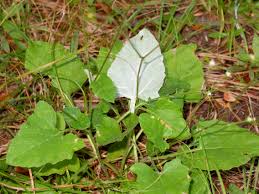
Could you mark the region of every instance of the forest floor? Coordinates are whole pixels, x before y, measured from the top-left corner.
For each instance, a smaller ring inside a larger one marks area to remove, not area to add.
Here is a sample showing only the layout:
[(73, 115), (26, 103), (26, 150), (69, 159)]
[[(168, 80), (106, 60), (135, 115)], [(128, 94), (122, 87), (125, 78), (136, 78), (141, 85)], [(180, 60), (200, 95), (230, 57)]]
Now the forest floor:
[[(51, 87), (50, 80), (44, 76), (38, 76), (28, 73), (24, 66), (26, 48), (29, 40), (39, 40), (49, 42), (57, 42), (70, 49), (72, 44), (78, 49), (81, 60), (86, 64), (98, 55), (100, 48), (104, 47), (111, 48), (115, 38), (124, 41), (131, 37), (143, 28), (148, 28), (158, 39), (163, 32), (169, 37), (160, 43), (162, 51), (172, 49), (182, 44), (188, 44), (192, 43), (197, 45), (196, 54), (202, 63), (205, 79), (202, 90), (204, 98), (198, 103), (185, 103), (184, 108), (184, 116), (190, 127), (201, 119), (216, 119), (231, 122), (241, 123), (248, 120), (253, 120), (257, 121), (240, 125), (259, 135), (258, 118), (259, 120), (259, 68), (251, 66), (249, 62), (242, 60), (242, 56), (254, 57), (253, 44), (253, 36), (259, 32), (259, 3), (251, 0), (241, 1), (225, 1), (221, 0), (179, 1), (155, 0), (149, 1), (105, 0), (101, 1), (87, 0), (2, 0), (0, 4), (2, 19), (0, 16), (0, 161), (5, 159), (8, 145), (21, 126), (32, 113), (36, 104), (40, 99), (51, 103), (55, 110), (61, 110), (65, 104), (57, 91)], [(253, 181), (256, 175), (257, 160), (243, 166), (220, 172), (222, 179), (218, 178), (216, 171), (211, 173), (215, 187), (218, 193), (225, 193), (221, 189), (222, 181), (226, 189), (231, 183), (244, 190), (248, 180)], [(23, 168), (5, 168), (3, 163), (0, 163), (0, 181), (7, 179), (14, 181), (13, 185), (0, 184), (0, 193), (9, 193), (22, 191), (26, 184), (24, 180), (31, 180), (30, 171)], [(91, 172), (96, 174), (100, 180), (106, 180), (99, 167), (98, 163), (95, 159), (90, 166)], [(76, 106), (82, 109), (84, 102), (82, 92), (73, 93), (72, 100)], [(100, 187), (89, 186), (85, 188), (76, 188), (93, 193), (103, 193)], [(49, 182), (53, 183), (53, 177), (43, 178), (37, 177), (38, 181)], [(173, 20), (170, 30), (165, 31), (166, 25), (170, 19)], [(144, 142), (139, 141), (138, 145), (140, 150), (145, 149)], [(107, 152), (105, 147), (99, 150), (103, 158)], [(9, 26), (3, 29), (2, 25), (7, 21), (11, 22)], [(99, 99), (94, 97), (93, 103), (98, 105)], [(115, 176), (113, 172), (108, 171), (110, 177)], [(126, 163), (131, 164), (134, 160), (128, 159)], [(129, 178), (134, 178), (133, 174), (128, 174)], [(259, 181), (255, 187), (259, 189)], [(89, 142), (85, 140), (88, 147)], [(10, 173), (10, 178), (6, 177)], [(64, 188), (68, 185), (64, 183)], [(63, 191), (69, 193), (73, 191)]]

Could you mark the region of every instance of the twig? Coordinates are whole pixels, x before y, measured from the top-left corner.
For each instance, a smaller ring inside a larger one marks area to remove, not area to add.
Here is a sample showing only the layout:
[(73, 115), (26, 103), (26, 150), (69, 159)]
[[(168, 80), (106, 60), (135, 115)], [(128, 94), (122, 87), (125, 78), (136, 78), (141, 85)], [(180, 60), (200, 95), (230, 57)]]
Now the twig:
[(30, 180), (31, 184), (31, 189), (32, 189), (34, 194), (35, 194), (34, 188), (35, 189), (33, 177), (31, 169), (28, 169), (29, 171)]

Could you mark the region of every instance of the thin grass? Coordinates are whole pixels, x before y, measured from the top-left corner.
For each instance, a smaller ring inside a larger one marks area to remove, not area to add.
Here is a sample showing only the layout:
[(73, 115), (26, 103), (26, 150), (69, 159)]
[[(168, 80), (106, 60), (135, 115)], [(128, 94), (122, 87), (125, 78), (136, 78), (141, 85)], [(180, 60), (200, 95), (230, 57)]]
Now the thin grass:
[[(251, 9), (243, 13), (239, 11), (244, 5), (236, 2), (224, 4), (222, 0), (176, 2), (155, 0), (142, 2), (114, 1), (109, 5), (104, 1), (98, 4), (90, 5), (83, 1), (73, 4), (69, 1), (62, 0), (58, 2), (43, 0), (21, 1), (17, 3), (5, 0), (0, 3), (2, 12), (4, 16), (0, 21), (0, 27), (8, 20), (19, 29), (18, 33), (22, 38), (14, 41), (15, 35), (5, 30), (3, 34), (9, 44), (10, 52), (0, 51), (0, 60), (6, 62), (0, 76), (0, 128), (7, 132), (7, 136), (0, 134), (0, 142), (5, 138), (5, 143), (0, 145), (0, 156), (5, 154), (7, 145), (11, 138), (15, 134), (19, 127), (32, 111), (35, 104), (40, 98), (53, 103), (57, 109), (62, 107), (63, 101), (50, 87), (49, 80), (41, 76), (31, 76), (33, 72), (26, 72), (23, 67), (24, 55), (23, 45), (26, 45), (28, 40), (41, 40), (51, 42), (59, 42), (63, 44), (73, 52), (78, 53), (86, 64), (97, 55), (100, 47), (107, 47), (111, 49), (115, 39), (126, 40), (140, 29), (144, 27), (151, 29), (160, 41), (163, 51), (167, 51), (182, 43), (190, 43), (194, 39), (198, 46), (198, 55), (204, 62), (204, 69), (206, 77), (206, 89), (211, 91), (212, 95), (207, 97), (198, 105), (188, 105), (188, 123), (191, 125), (201, 118), (216, 118), (228, 121), (244, 121), (248, 116), (259, 118), (259, 87), (258, 82), (244, 81), (252, 70), (258, 76), (259, 68), (249, 69), (233, 72), (229, 78), (225, 73), (239, 61), (236, 56), (241, 46), (246, 52), (250, 52), (251, 40), (248, 28), (258, 32), (256, 27), (258, 11), (250, 5)], [(90, 192), (104, 192), (108, 190), (115, 190), (120, 191), (119, 184), (128, 180), (124, 177), (133, 161), (141, 161), (150, 163), (150, 158), (146, 158), (146, 151), (141, 129), (135, 136), (132, 132), (124, 156), (115, 164), (104, 161), (101, 153), (106, 151), (105, 148), (98, 149), (95, 144), (89, 152), (97, 157), (99, 161), (90, 160), (82, 152), (82, 160), (88, 160), (77, 173), (72, 175), (68, 173), (63, 177), (56, 175), (48, 178), (34, 177), (35, 188), (30, 187), (30, 178), (9, 169), (0, 170), (0, 193), (14, 193), (18, 191), (35, 191), (55, 189), (61, 192), (75, 193)], [(229, 182), (236, 184), (248, 193), (251, 189), (255, 191), (258, 190), (258, 164), (253, 159), (248, 174), (245, 168), (242, 177), (239, 168), (225, 173), (216, 172), (220, 184), (220, 188), (216, 182), (213, 173), (209, 175), (210, 183), (213, 193), (219, 192), (226, 193), (225, 185)], [(151, 158), (152, 165), (159, 167), (166, 162), (177, 156), (177, 152), (172, 154)], [(211, 31), (228, 34), (226, 38), (216, 40), (204, 37)], [(104, 172), (100, 167), (101, 162), (106, 168), (108, 174), (114, 172), (116, 180), (105, 180)], [(233, 94), (237, 100), (236, 102), (228, 102), (223, 99), (223, 94), (227, 92)], [(208, 22), (199, 22), (199, 18), (207, 15), (215, 15), (218, 24), (214, 25), (213, 17), (208, 17)], [(258, 133), (258, 122), (253, 122), (246, 127)], [(210, 67), (207, 62), (211, 59), (215, 59), (218, 64), (214, 67)], [(82, 100), (83, 92), (79, 92), (72, 101)], [(92, 98), (86, 88), (82, 88), (86, 97)], [(248, 11), (253, 12), (256, 18), (248, 17)], [(118, 117), (118, 123), (126, 116)], [(238, 30), (242, 30), (240, 35), (236, 35)], [(133, 149), (133, 158), (129, 155)], [(87, 102), (83, 97), (83, 105)], [(196, 26), (202, 27), (195, 30)], [(15, 175), (9, 175), (10, 171)], [(56, 185), (51, 184), (54, 180)], [(46, 65), (51, 66), (55, 63)], [(117, 164), (121, 165), (118, 169)]]

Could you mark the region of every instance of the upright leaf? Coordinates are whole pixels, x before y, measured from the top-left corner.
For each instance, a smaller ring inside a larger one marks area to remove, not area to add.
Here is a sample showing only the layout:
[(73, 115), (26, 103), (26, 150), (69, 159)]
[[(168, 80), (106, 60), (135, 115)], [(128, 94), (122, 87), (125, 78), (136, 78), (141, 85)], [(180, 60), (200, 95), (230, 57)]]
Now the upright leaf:
[(167, 72), (167, 76), (164, 84), (160, 91), (160, 95), (166, 95), (176, 93), (182, 93), (185, 95), (185, 99), (189, 102), (198, 102), (202, 97), (201, 91), (204, 81), (203, 73), (202, 64), (196, 56), (194, 52), (197, 46), (190, 44), (192, 45), (182, 45), (173, 50), (170, 50), (164, 53), (165, 63)]
[(38, 41), (33, 41), (35, 42), (30, 42), (28, 47), (26, 51), (26, 56), (25, 65), (26, 69), (32, 71), (41, 72), (51, 77), (52, 79), (52, 83), (54, 87), (59, 88), (59, 82), (61, 87), (65, 94), (70, 95), (74, 92), (78, 90), (81, 85), (85, 82), (87, 77), (84, 72), (84, 65), (76, 55), (76, 54), (72, 53), (65, 49), (62, 45), (58, 44), (51, 44), (46, 42)]
[(175, 159), (170, 162), (166, 163), (162, 172), (157, 174), (152, 168), (147, 165), (143, 163), (139, 163), (135, 164), (131, 167), (131, 171), (135, 173), (137, 176), (136, 182), (129, 182), (130, 193), (135, 193), (156, 194), (161, 193), (179, 194), (188, 193), (190, 181), (191, 180), (188, 174), (189, 169), (181, 163), (180, 159)]
[(17, 135), (11, 142), (8, 149), (6, 161), (9, 165), (25, 167), (29, 168), (34, 167), (39, 167), (48, 163), (54, 164), (63, 160), (72, 158), (74, 152), (84, 147), (84, 143), (76, 136), (72, 134), (62, 135), (63, 132), (57, 129), (57, 124), (56, 113), (50, 105), (43, 101), (40, 101), (36, 106), (34, 113), (28, 118), (27, 122), (22, 125)]
[(259, 156), (259, 136), (250, 132), (246, 129), (240, 127), (235, 124), (230, 123), (226, 123), (222, 121), (214, 120), (208, 121), (201, 121), (197, 126), (193, 132), (194, 143), (195, 146), (191, 154), (189, 150), (187, 153), (185, 148), (182, 148), (182, 154), (180, 157), (184, 163), (191, 167), (198, 168), (204, 170), (228, 170), (232, 168), (237, 167), (246, 163), (254, 156)]
[(130, 111), (134, 113), (137, 98), (144, 100), (152, 99), (159, 97), (158, 92), (162, 85), (165, 75), (165, 68), (163, 62), (163, 57), (158, 43), (154, 36), (147, 29), (143, 29), (135, 36), (127, 41), (126, 42), (121, 50), (117, 55), (111, 66), (108, 71), (108, 75), (112, 80), (117, 88), (118, 96), (121, 97), (126, 97), (130, 99)]

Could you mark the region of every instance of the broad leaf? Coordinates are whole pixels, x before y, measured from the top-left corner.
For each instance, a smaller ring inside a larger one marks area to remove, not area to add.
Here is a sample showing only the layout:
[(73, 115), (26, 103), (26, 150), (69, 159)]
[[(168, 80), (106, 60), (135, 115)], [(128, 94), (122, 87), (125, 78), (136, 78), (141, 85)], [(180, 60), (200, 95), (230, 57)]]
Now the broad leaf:
[(148, 140), (153, 143), (154, 146), (160, 150), (160, 152), (162, 152), (167, 151), (165, 150), (169, 148), (169, 146), (166, 142), (163, 137), (164, 133), (164, 127), (161, 123), (160, 120), (146, 113), (142, 113), (139, 117), (139, 119), (141, 127), (146, 135), (147, 135)]
[(90, 120), (88, 116), (81, 112), (79, 108), (75, 107), (66, 107), (63, 112), (65, 120), (69, 126), (70, 125), (72, 128), (79, 129), (85, 129), (90, 127)]
[(181, 140), (189, 137), (190, 135), (189, 129), (183, 117), (182, 112), (182, 108), (183, 104), (181, 100), (176, 100), (172, 101), (166, 98), (160, 98), (158, 100), (147, 105), (147, 112), (155, 118), (160, 121), (160, 122), (164, 127), (163, 137), (168, 139), (175, 138), (179, 140)]
[(191, 167), (198, 168), (205, 170), (217, 170), (215, 169), (223, 170), (227, 170), (244, 164), (248, 162), (251, 158), (255, 156), (259, 156), (259, 136), (250, 132), (246, 129), (230, 123), (226, 123), (222, 121), (214, 120), (209, 121), (201, 121), (193, 132), (194, 144), (197, 147), (194, 147), (192, 153), (188, 150), (186, 148), (182, 148), (183, 152), (180, 157), (184, 163)]
[(91, 87), (95, 95), (102, 99), (103, 99), (109, 102), (114, 102), (114, 101), (116, 97), (116, 88), (113, 84), (112, 80), (105, 74), (100, 74), (100, 76), (95, 80), (91, 83)]
[(34, 174), (41, 176), (48, 176), (52, 174), (57, 174), (61, 175), (65, 173), (66, 171), (77, 172), (80, 168), (80, 162), (78, 158), (78, 157), (75, 156), (71, 159), (64, 160), (55, 164), (47, 164), (40, 168), (38, 168), (34, 169)]
[[(29, 46), (26, 51), (26, 55), (25, 66), (28, 70), (37, 72), (41, 72), (51, 77), (52, 79), (52, 83), (54, 87), (59, 88), (59, 82), (62, 90), (69, 96), (72, 93), (78, 90), (81, 85), (85, 82), (87, 78), (84, 72), (84, 65), (76, 55), (72, 53), (65, 49), (62, 45), (58, 44), (51, 44), (46, 42), (38, 41), (30, 42)], [(48, 68), (45, 67), (48, 66)]]
[(126, 42), (121, 50), (117, 55), (111, 66), (108, 71), (108, 75), (112, 80), (117, 88), (118, 96), (121, 97), (126, 97), (130, 99), (130, 111), (134, 112), (135, 108), (135, 104), (137, 99), (147, 100), (152, 99), (159, 97), (158, 92), (162, 85), (165, 77), (165, 68), (163, 62), (163, 57), (158, 43), (154, 36), (147, 29), (143, 29), (135, 36), (127, 41)]
[(210, 192), (210, 187), (208, 183), (207, 177), (205, 176), (204, 172), (198, 169), (194, 169), (193, 171), (192, 169), (191, 176), (192, 180), (190, 186), (189, 194), (209, 194)]
[(189, 189), (189, 185), (191, 180), (188, 174), (189, 169), (186, 166), (182, 165), (180, 159), (175, 159), (170, 162), (166, 163), (162, 172), (160, 173), (155, 172), (152, 168), (147, 165), (143, 163), (138, 163), (133, 165), (130, 169), (133, 173), (134, 172), (137, 176), (136, 182), (129, 182), (130, 193), (161, 194), (163, 193), (178, 194), (188, 193)]
[(106, 145), (117, 141), (121, 141), (122, 139), (122, 135), (120, 127), (116, 120), (113, 119), (107, 116), (103, 116), (99, 122), (95, 125), (96, 129), (96, 140), (99, 145)]
[(160, 95), (165, 95), (177, 93), (182, 93), (185, 95), (185, 99), (189, 102), (197, 102), (202, 99), (202, 95), (201, 90), (204, 82), (202, 64), (196, 56), (194, 52), (197, 46), (194, 45), (182, 45), (173, 50), (169, 50), (168, 52), (164, 53), (165, 63), (167, 72), (167, 76), (164, 84), (160, 91)]
[(71, 159), (74, 152), (84, 147), (84, 143), (76, 136), (72, 134), (62, 135), (63, 132), (57, 129), (57, 120), (56, 113), (50, 105), (43, 101), (40, 101), (36, 106), (33, 114), (28, 118), (27, 122), (22, 125), (18, 133), (14, 139), (10, 143), (7, 155), (6, 161), (9, 165), (25, 167), (29, 168), (34, 167), (39, 167), (48, 163), (55, 164), (66, 159)]

